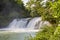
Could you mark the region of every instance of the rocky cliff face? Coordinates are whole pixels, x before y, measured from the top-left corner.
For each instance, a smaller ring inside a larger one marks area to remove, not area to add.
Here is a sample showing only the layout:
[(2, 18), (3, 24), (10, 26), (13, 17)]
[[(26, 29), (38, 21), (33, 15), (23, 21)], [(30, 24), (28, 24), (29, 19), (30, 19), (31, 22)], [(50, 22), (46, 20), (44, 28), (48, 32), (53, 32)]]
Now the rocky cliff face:
[[(26, 10), (25, 10), (23, 5), (18, 5), (18, 4), (12, 2), (7, 0), (5, 0), (5, 1), (4, 0), (0, 0), (0, 28), (2, 28), (6, 26), (15, 18), (22, 18), (22, 17), (27, 17), (27, 13)], [(23, 7), (21, 8), (21, 6)], [(4, 2), (3, 2), (4, 1)]]

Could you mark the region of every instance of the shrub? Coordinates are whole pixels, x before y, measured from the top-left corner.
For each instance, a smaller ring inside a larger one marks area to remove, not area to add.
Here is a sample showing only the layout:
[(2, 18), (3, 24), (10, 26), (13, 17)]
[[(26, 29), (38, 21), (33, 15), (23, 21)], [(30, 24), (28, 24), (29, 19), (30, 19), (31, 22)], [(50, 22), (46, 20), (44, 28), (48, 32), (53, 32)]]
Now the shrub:
[(31, 37), (30, 35), (29, 40), (60, 40), (60, 26), (57, 27), (46, 27), (42, 28), (43, 30), (38, 32), (38, 34), (37, 32), (35, 37)]

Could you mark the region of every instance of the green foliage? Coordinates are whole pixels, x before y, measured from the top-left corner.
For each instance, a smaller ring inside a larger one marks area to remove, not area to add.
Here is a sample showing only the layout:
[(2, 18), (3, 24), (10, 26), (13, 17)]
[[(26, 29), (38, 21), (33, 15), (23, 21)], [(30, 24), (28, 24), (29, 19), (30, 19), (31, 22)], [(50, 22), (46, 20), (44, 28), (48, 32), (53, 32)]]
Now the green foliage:
[(57, 27), (56, 28), (56, 29), (54, 33), (55, 34), (51, 36), (49, 40), (60, 40), (60, 26), (59, 26)]
[[(27, 6), (26, 6), (28, 10), (32, 11), (30, 13), (32, 16), (41, 16), (43, 18), (43, 20), (46, 20), (49, 21), (50, 23), (54, 25), (54, 24), (59, 24), (59, 21), (60, 21), (60, 0), (57, 0), (57, 1), (55, 0), (56, 1), (48, 0), (48, 1), (46, 1), (45, 3), (44, 2), (42, 3), (43, 0), (30, 0), (27, 4)], [(56, 26), (56, 25), (55, 26)]]
[(20, 0), (15, 0), (18, 4), (22, 4), (22, 1)]
[(29, 40), (60, 40), (60, 26), (56, 27), (55, 28), (53, 27), (46, 27), (42, 28), (43, 30), (38, 32), (35, 37), (30, 37)]
[[(50, 22), (53, 26), (51, 27), (44, 27), (43, 30), (38, 32), (35, 37), (30, 38), (30, 40), (60, 40), (60, 26), (57, 25), (60, 24), (59, 20), (60, 22), (60, 0), (56, 0), (52, 1), (53, 0), (48, 0), (44, 3), (41, 2), (44, 0), (33, 0), (31, 3), (31, 0), (27, 3), (27, 7), (26, 5), (27, 9), (31, 11), (30, 13), (32, 16), (36, 16), (36, 14), (41, 16), (44, 21), (46, 20)], [(32, 6), (33, 5), (35, 6)]]

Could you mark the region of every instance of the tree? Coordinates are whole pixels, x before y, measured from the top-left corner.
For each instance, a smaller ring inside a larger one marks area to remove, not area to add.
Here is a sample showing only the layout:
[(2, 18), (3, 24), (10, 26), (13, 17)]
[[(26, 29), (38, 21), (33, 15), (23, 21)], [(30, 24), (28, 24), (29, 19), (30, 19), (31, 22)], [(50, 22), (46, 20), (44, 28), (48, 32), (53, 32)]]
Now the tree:
[(48, 21), (55, 26), (57, 26), (59, 24), (60, 18), (60, 12), (59, 14), (60, 10), (59, 12), (60, 8), (59, 5), (60, 7), (60, 2), (59, 4), (60, 1), (58, 0), (59, 1), (54, 0), (56, 1), (49, 0), (45, 2), (42, 1), (44, 0), (30, 0), (27, 4), (27, 6), (26, 6), (28, 10), (32, 11), (29, 13), (33, 16), (37, 16), (35, 15), (40, 16), (44, 19), (42, 20), (47, 20)]
[[(30, 37), (28, 38), (29, 40), (60, 40), (60, 26), (59, 25), (60, 24), (60, 0), (48, 0), (45, 3), (42, 3), (42, 0), (33, 0), (33, 2), (31, 3), (31, 0), (28, 2), (27, 7), (28, 10), (32, 11), (30, 13), (32, 14), (35, 15), (35, 13), (41, 16), (40, 17), (42, 17), (43, 18), (43, 20), (46, 20), (49, 21), (53, 25), (52, 27), (48, 27), (47, 26), (43, 28), (42, 28), (42, 31), (40, 31), (38, 32), (35, 37)], [(34, 5), (34, 7), (32, 5)], [(34, 13), (34, 12), (36, 12)], [(31, 6), (32, 6), (32, 7)]]

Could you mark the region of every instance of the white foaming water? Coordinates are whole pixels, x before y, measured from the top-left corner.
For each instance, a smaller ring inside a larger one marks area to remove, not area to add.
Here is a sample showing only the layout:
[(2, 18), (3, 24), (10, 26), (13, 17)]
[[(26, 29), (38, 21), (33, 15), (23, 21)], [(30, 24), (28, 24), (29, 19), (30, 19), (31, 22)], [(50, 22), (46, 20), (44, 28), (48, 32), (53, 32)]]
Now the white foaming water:
[(7, 26), (11, 28), (12, 28), (16, 27), (17, 21), (17, 19), (15, 19)]
[[(39, 17), (34, 17), (36, 18), (26, 18), (18, 19), (14, 19), (7, 27), (7, 28), (0, 29), (0, 35), (4, 35), (5, 38), (5, 35), (9, 38), (7, 40), (24, 40), (26, 36), (27, 36), (27, 37), (31, 35), (33, 38), (35, 36), (36, 32), (40, 31), (38, 30), (38, 29), (42, 27), (44, 24), (48, 24), (48, 22), (44, 22), (43, 24), (43, 21), (41, 19), (43, 18)], [(4, 39), (2, 38), (4, 37), (1, 37), (1, 40), (4, 40), (6, 39)], [(43, 30), (39, 30), (41, 31)], [(9, 35), (6, 35), (7, 34)]]
[(29, 18), (25, 19), (15, 19), (10, 23), (8, 27), (10, 28), (14, 28), (12, 29), (17, 28), (25, 28), (27, 23), (29, 19)]
[(27, 27), (30, 29), (34, 29), (38, 27), (39, 29), (39, 25), (41, 21), (41, 18), (39, 17), (35, 17), (37, 18), (33, 18), (28, 24)]
[(12, 32), (37, 32), (39, 30), (35, 30), (35, 26), (37, 22), (41, 21), (41, 18), (39, 17), (38, 17), (31, 19), (32, 18), (28, 18), (18, 19), (14, 19), (9, 25), (7, 29), (4, 30), (8, 30)]
[[(12, 28), (15, 29), (33, 29), (31, 30), (36, 29), (34, 28), (40, 26), (37, 24), (40, 24), (41, 20), (41, 18), (40, 17), (36, 17), (32, 19), (28, 18), (24, 19), (26, 18), (20, 19), (15, 19), (10, 23), (8, 27), (12, 29)], [(37, 26), (36, 27), (36, 25), (37, 25)]]
[(5, 30), (13, 32), (37, 32), (39, 28), (43, 26), (44, 24), (48, 24), (46, 22), (42, 23), (42, 18), (40, 17), (36, 17), (34, 18), (27, 18), (19, 19), (15, 19), (9, 24), (7, 28), (0, 29), (1, 30), (5, 31), (3, 30)]

